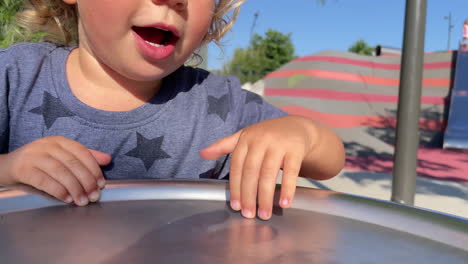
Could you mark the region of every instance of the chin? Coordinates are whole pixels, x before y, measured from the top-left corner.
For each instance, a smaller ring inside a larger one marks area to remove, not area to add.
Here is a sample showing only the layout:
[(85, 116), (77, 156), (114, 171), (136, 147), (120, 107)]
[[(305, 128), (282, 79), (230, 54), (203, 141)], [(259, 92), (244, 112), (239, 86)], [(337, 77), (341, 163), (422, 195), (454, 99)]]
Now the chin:
[(138, 67), (124, 70), (123, 72), (126, 72), (125, 77), (126, 77), (135, 81), (147, 82), (160, 80), (169, 75), (177, 69), (171, 70), (158, 68), (156, 67), (146, 66), (144, 67)]
[[(160, 65), (148, 64), (141, 68), (140, 72), (139, 70), (140, 75), (144, 76), (151, 79), (157, 78), (161, 79), (169, 75), (174, 72), (182, 66), (184, 61), (181, 62), (183, 63), (179, 63), (175, 61), (170, 61), (172, 62), (162, 64)], [(153, 76), (154, 78), (150, 77)]]

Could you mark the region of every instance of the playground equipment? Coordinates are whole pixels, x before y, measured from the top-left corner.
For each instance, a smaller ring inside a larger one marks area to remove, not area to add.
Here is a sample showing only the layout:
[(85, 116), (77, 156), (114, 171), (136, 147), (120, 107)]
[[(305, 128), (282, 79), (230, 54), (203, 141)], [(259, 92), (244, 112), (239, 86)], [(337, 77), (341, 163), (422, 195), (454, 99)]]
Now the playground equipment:
[[(221, 263), (391, 263), (399, 262), (418, 263), (468, 263), (468, 220), (461, 218), (389, 202), (319, 190), (298, 188), (292, 208), (287, 210), (276, 209), (271, 221), (250, 220), (242, 218), (239, 213), (230, 211), (227, 204), (228, 196), (226, 182), (154, 182), (113, 182), (106, 187), (100, 202), (86, 207), (76, 207), (63, 204), (36, 191), (12, 189), (0, 191), (0, 259), (2, 263)], [(395, 194), (393, 200), (411, 205), (414, 193), (416, 135), (419, 111), (408, 111), (413, 106), (419, 107), (420, 89), (422, 40), (426, 0), (407, 1), (407, 22), (404, 53), (402, 72), (408, 71), (402, 82), (402, 89), (413, 91), (403, 96), (399, 119), (400, 137), (413, 144), (397, 144), (399, 151), (406, 154), (395, 160), (402, 166), (394, 184)]]
[(449, 113), (447, 127), (445, 131), (443, 147), (447, 148), (468, 149), (468, 74), (468, 50), (466, 50), (465, 45), (461, 44), (458, 50), (454, 83), (451, 96)]
[(215, 181), (162, 181), (134, 182), (113, 182), (103, 190), (101, 202), (84, 207), (66, 205), (42, 194), (21, 190), (0, 190), (0, 254), (2, 263), (169, 263), (384, 263), (468, 263), (468, 220), (393, 203), (309, 188), (298, 188), (292, 208), (283, 210), (275, 207), (273, 217), (268, 221), (245, 219), (238, 213), (230, 210), (228, 204), (229, 196), (227, 182)]

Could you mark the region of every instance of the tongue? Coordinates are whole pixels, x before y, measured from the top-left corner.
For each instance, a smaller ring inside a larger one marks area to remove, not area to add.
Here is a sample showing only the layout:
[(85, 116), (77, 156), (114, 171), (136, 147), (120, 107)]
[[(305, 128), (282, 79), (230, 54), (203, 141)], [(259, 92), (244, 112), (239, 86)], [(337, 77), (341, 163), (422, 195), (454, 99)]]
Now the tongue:
[(163, 31), (155, 28), (151, 28), (135, 27), (134, 30), (137, 34), (145, 40), (152, 43), (158, 44), (162, 44), (165, 35)]

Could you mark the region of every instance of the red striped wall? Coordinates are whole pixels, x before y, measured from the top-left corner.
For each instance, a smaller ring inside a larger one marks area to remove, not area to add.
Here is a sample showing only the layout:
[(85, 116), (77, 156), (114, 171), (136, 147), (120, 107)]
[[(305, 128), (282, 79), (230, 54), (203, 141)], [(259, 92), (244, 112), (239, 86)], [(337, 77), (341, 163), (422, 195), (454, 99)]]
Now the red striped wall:
[[(400, 70), (400, 63), (380, 63), (362, 60), (351, 59), (347, 58), (328, 56), (303, 56), (292, 61), (312, 62), (310, 61), (321, 62), (327, 62), (352, 65), (356, 66), (374, 68), (378, 69), (395, 70)], [(443, 62), (435, 62), (425, 63), (423, 67), (428, 70), (431, 69), (441, 69), (452, 68), (452, 61), (445, 61)]]
[[(263, 91), (265, 96), (278, 96), (293, 97), (314, 98), (328, 100), (346, 101), (363, 102), (375, 102), (394, 103), (398, 103), (398, 96), (389, 95), (373, 94), (363, 93), (345, 92), (332, 90), (318, 89), (303, 89), (281, 88), (267, 88)], [(445, 105), (445, 98), (441, 97), (431, 96), (422, 96), (421, 100), (422, 104)]]
[[(336, 80), (365, 83), (388, 86), (399, 86), (399, 79), (391, 78), (387, 78), (371, 76), (340, 72), (323, 70), (313, 69), (299, 69), (297, 70), (279, 70), (271, 73), (265, 77), (265, 79), (270, 78), (291, 77), (299, 74), (317, 78)], [(422, 86), (450, 86), (450, 78), (425, 78), (422, 82)]]
[[(333, 128), (352, 128), (361, 126), (372, 127), (396, 127), (396, 118), (394, 117), (371, 116), (365, 115), (350, 115), (342, 114), (324, 113), (312, 110), (304, 107), (292, 105), (288, 105), (280, 107), (282, 110), (292, 115), (295, 115), (307, 117), (325, 124)], [(421, 118), (419, 126), (422, 129), (436, 131), (443, 131), (445, 128), (445, 121), (433, 120), (425, 119)]]

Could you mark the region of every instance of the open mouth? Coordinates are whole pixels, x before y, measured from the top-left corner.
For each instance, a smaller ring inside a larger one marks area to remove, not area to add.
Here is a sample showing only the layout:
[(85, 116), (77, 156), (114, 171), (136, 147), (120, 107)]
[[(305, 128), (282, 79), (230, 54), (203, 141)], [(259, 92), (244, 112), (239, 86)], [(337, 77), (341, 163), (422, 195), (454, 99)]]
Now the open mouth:
[(160, 47), (172, 45), (175, 45), (179, 38), (179, 37), (175, 35), (172, 31), (154, 27), (142, 27), (132, 26), (132, 30), (138, 35), (148, 44), (155, 47)]

